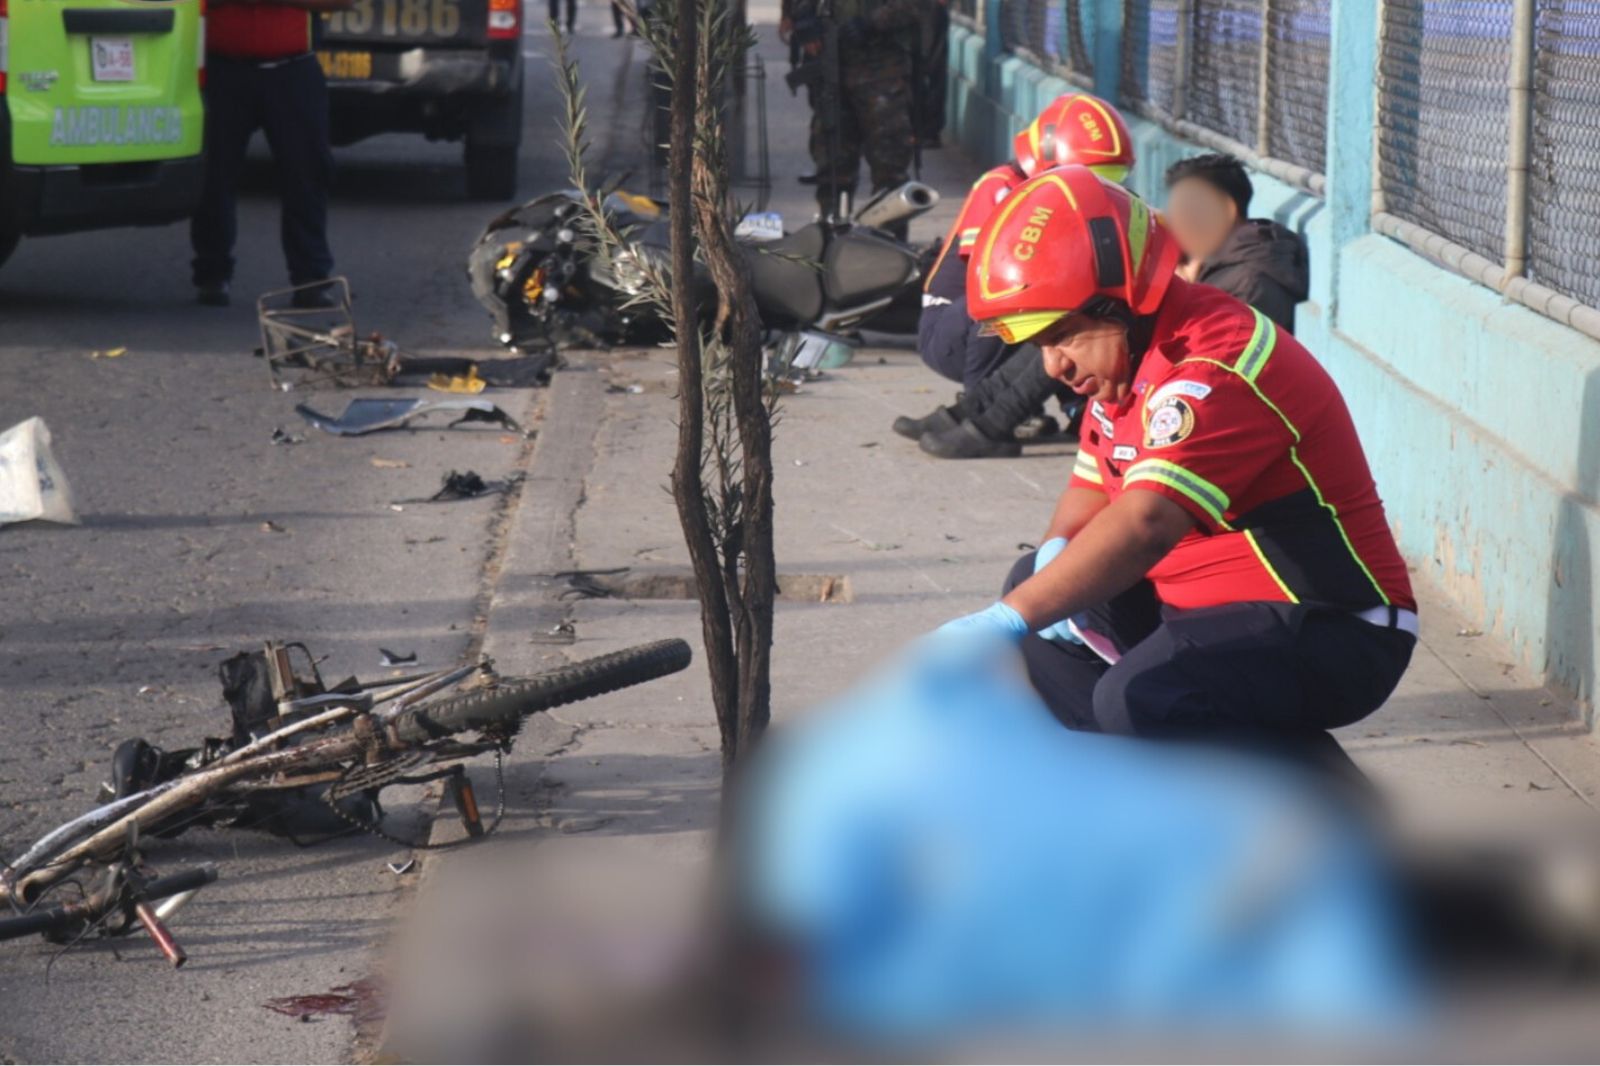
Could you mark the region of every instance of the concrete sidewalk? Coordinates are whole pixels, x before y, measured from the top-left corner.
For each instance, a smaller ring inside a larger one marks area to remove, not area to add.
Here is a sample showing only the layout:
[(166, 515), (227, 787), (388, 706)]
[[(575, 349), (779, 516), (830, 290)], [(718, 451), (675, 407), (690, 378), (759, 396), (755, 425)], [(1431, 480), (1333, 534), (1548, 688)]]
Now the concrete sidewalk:
[[(773, 672), (774, 715), (780, 723), (833, 696), (912, 637), (991, 601), (1022, 543), (1039, 537), (1072, 463), (1065, 445), (1037, 445), (1017, 460), (953, 463), (932, 460), (888, 430), (898, 414), (920, 415), (952, 393), (907, 347), (862, 350), (853, 365), (784, 399), (776, 437), (778, 562), (790, 590), (813, 598), (780, 600)], [(555, 871), (611, 862), (638, 875), (607, 880), (622, 911), (694, 906), (692, 890), (663, 903), (667, 883), (692, 886), (705, 867), (718, 796), (717, 737), (702, 660), (684, 674), (544, 716), (520, 745), (508, 768), (507, 841), (427, 861), (426, 884), (408, 948), (433, 964), (425, 987), (397, 990), (388, 1051), (414, 1059), (442, 1046), (457, 1060), (519, 1038), (492, 1020), (529, 1016), (503, 970), (487, 977), (481, 955), (449, 963), (449, 944), (540, 942), (542, 960), (507, 955), (507, 967), (528, 987), (574, 980), (583, 952), (562, 952), (554, 913), (527, 901), (571, 889)], [(674, 635), (700, 648), (699, 608), (689, 599), (564, 599), (560, 570), (688, 567), (667, 481), (675, 442), (675, 370), (669, 350), (595, 353), (556, 377), (489, 621), (487, 649), (508, 674)], [(1422, 640), (1407, 678), (1387, 707), (1340, 737), (1402, 811), (1480, 808), (1542, 816), (1593, 809), (1600, 780), (1600, 751), (1569, 709), (1516, 668), (1506, 650), (1474, 632), (1431, 589), (1424, 587)], [(805, 158), (805, 108), (775, 84), (785, 61), (767, 6), (751, 6), (774, 83), (769, 98), (775, 184), (771, 205), (794, 224), (814, 211), (810, 189), (793, 181)], [(949, 150), (928, 154), (923, 177), (947, 195), (941, 208), (912, 227), (918, 241), (942, 234), (979, 166)], [(571, 646), (553, 647), (548, 633), (563, 622), (576, 628)], [(483, 896), (485, 883), (506, 890), (504, 898)]]

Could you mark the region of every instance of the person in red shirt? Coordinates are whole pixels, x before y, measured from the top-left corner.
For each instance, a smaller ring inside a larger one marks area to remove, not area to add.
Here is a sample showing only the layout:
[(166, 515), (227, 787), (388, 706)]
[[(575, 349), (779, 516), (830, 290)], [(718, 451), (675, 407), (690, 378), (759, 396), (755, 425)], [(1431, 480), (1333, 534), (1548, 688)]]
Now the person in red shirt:
[(1387, 700), (1409, 662), (1417, 632), (1416, 602), (1348, 409), (1334, 381), (1303, 346), (1259, 312), (1221, 292), (1174, 276), (1180, 249), (1163, 224), (1136, 196), (1082, 168), (1070, 166), (1039, 176), (1013, 192), (978, 235), (967, 285), (973, 317), (1009, 343), (1037, 342), (1049, 373), (1090, 403), (1072, 477), (1047, 528), (1043, 546), (1015, 566), (999, 603), (948, 625), (952, 631), (998, 631), (1019, 639), (1033, 682), (1054, 712), (1070, 727), (1135, 735), (1236, 741), (1326, 764), (1349, 765), (1328, 730), (1362, 719)]
[[(327, 85), (313, 50), (313, 20), (318, 13), (348, 8), (352, 0), (213, 0), (208, 10), (206, 41), (205, 137), (206, 171), (200, 204), (191, 222), (192, 276), (200, 303), (221, 307), (229, 304), (237, 228), (237, 188), (251, 137), (262, 130), (273, 153), (282, 206), (280, 233), (291, 284), (303, 285), (331, 277), (334, 264), (327, 238), (327, 206), (333, 171)], [(311, 289), (300, 303), (320, 295)]]
[(945, 240), (925, 286), (919, 330), (919, 351), (928, 367), (965, 387), (957, 401), (920, 418), (900, 417), (893, 426), (896, 433), (918, 441), (923, 450), (942, 459), (1016, 456), (1024, 424), (1035, 420), (1050, 397), (1071, 398), (1045, 374), (1036, 348), (1014, 346), (979, 333), (967, 312), (965, 289), (968, 257), (981, 227), (1011, 191), (1036, 174), (1055, 166), (1082, 164), (1114, 182), (1125, 178), (1134, 161), (1132, 138), (1121, 116), (1110, 104), (1084, 92), (1059, 96), (1014, 138), (1014, 158), (988, 171), (975, 182)]

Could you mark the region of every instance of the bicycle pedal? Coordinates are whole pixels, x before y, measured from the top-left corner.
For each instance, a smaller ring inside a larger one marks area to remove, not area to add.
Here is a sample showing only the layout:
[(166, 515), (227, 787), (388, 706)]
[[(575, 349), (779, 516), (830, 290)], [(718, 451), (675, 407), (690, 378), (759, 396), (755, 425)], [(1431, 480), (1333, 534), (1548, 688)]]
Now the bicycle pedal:
[(484, 829), (474, 790), (470, 780), (464, 772), (458, 772), (450, 777), (450, 792), (456, 808), (469, 837), (477, 837), (484, 835)]

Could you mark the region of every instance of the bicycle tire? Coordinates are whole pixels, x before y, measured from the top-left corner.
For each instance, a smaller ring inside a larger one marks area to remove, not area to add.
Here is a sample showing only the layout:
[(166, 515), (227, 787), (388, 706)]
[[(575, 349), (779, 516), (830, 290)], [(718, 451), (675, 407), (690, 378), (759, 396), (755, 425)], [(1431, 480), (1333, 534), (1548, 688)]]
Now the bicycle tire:
[(671, 639), (636, 646), (521, 678), (505, 679), (498, 686), (440, 700), (403, 712), (393, 723), (394, 734), (402, 743), (419, 743), (452, 735), (513, 725), (528, 715), (608, 693), (679, 672), (691, 664), (692, 652), (686, 641)]

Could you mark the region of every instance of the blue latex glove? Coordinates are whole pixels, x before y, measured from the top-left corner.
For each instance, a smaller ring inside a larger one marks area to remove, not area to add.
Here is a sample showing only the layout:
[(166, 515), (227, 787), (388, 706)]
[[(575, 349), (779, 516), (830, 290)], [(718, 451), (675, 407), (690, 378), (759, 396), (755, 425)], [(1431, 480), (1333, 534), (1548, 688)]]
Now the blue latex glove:
[[(1067, 538), (1058, 536), (1051, 538), (1039, 546), (1035, 554), (1034, 573), (1036, 574), (1057, 557), (1068, 544)], [(1068, 620), (1062, 620), (1038, 632), (1040, 638), (1061, 643), (1083, 644), (1081, 638), (1071, 630)]]
[(1020, 641), (1029, 631), (1028, 624), (1016, 610), (1001, 602), (996, 602), (984, 610), (952, 620), (939, 628), (938, 633), (967, 636), (994, 636), (1013, 642)]

